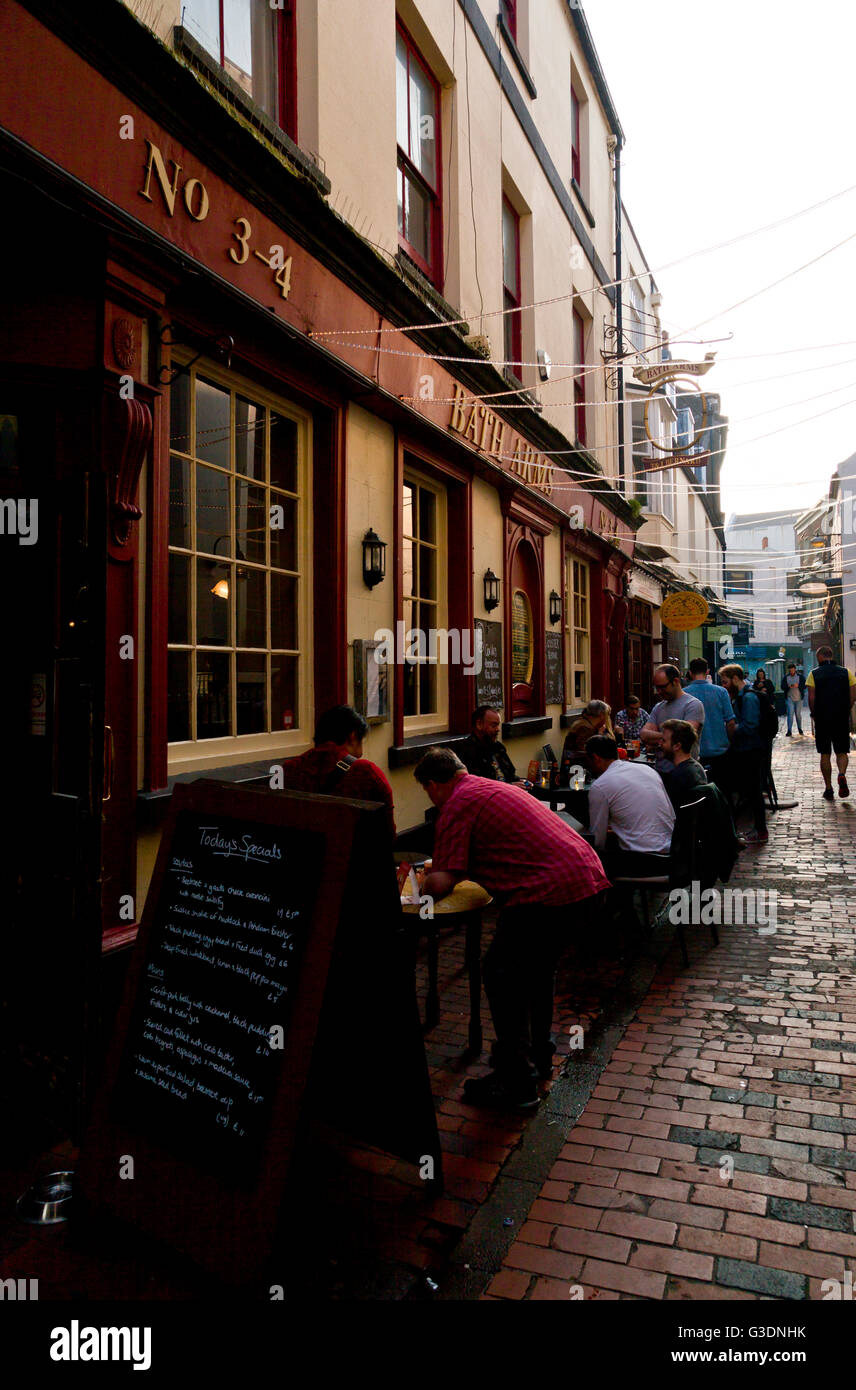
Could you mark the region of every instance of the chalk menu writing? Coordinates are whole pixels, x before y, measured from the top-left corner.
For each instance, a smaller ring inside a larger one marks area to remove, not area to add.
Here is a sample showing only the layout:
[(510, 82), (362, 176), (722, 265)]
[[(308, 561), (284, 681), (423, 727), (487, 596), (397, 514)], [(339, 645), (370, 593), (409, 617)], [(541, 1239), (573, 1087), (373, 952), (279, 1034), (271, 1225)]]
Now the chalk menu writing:
[(546, 674), (545, 703), (550, 704), (561, 704), (564, 698), (563, 689), (562, 640), (561, 634), (548, 631), (545, 635), (545, 662)]
[(474, 628), (481, 633), (482, 653), (482, 670), (476, 677), (476, 705), (489, 704), (502, 708), (503, 702), (502, 657), (502, 628), (501, 623), (475, 619)]
[(223, 817), (183, 811), (177, 818), (124, 1055), (117, 1103), (134, 1122), (155, 1127), (160, 1142), (182, 1151), (190, 1146), (201, 1163), (224, 1161), (232, 1174), (251, 1170), (263, 1138), (278, 1070), (287, 1058), (288, 1020), (321, 869), (324, 835), (274, 824), (249, 825)]

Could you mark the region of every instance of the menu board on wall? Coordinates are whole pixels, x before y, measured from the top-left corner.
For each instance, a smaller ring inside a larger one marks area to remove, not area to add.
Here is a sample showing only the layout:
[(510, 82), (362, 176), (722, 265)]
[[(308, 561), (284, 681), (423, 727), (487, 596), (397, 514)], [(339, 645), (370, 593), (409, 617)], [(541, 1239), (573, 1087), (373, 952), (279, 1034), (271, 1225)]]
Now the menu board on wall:
[(336, 1098), (336, 1120), (349, 1132), (414, 1162), (431, 1153), (439, 1181), (440, 1150), (415, 994), (412, 952), (408, 953), (383, 807), (330, 796), (251, 790), (202, 779), (175, 788), (118, 1021), (75, 1178), (83, 1209), (105, 1211), (166, 1242), (232, 1283), (250, 1283), (275, 1251), (290, 1159), (306, 1116), (328, 1110), (341, 1066), (342, 1036), (368, 1057), (382, 1054), (395, 1105), (384, 1087), (368, 1098), (359, 1086)]
[(476, 619), (474, 625), (476, 631), (481, 633), (482, 651), (482, 669), (476, 676), (476, 706), (488, 704), (501, 709), (503, 704), (502, 624), (498, 622)]
[(564, 699), (563, 680), (563, 670), (562, 637), (560, 633), (548, 631), (545, 635), (545, 665), (546, 671), (545, 694), (545, 703), (550, 704), (563, 704)]

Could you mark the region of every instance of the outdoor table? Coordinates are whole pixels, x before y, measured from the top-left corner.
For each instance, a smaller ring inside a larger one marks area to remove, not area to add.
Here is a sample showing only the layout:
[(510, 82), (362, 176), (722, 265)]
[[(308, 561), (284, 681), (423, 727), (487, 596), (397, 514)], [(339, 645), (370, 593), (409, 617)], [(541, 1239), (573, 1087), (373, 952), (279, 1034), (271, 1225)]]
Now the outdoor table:
[(530, 792), (537, 800), (548, 802), (552, 809), (564, 809), (577, 820), (585, 826), (589, 824), (589, 794), (591, 783), (582, 785), (577, 791), (572, 787), (545, 788), (537, 787), (530, 788)]
[(432, 917), (423, 920), (419, 916), (419, 904), (402, 904), (402, 913), (416, 921), (418, 931), (424, 930), (428, 941), (428, 963), (429, 981), (425, 1014), (425, 1032), (432, 1030), (439, 1020), (438, 972), (439, 942), (439, 926), (444, 925), (465, 928), (465, 963), (468, 974), (470, 999), (470, 1016), (468, 1036), (468, 1049), (477, 1056), (482, 1050), (483, 1040), (481, 1021), (481, 936), (482, 912), (493, 900), (490, 894), (481, 886), (470, 880), (461, 880), (447, 896), (435, 902)]

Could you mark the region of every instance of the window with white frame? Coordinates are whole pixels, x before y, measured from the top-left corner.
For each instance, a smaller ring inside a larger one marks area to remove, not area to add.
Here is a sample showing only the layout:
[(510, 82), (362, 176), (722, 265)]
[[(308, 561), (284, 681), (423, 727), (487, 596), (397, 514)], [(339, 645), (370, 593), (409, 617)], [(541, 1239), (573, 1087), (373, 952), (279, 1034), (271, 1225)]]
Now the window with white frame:
[(171, 766), (204, 755), (281, 746), (283, 734), (311, 726), (306, 559), (307, 554), (309, 417), (248, 384), (201, 364), (182, 371), (170, 388), (170, 443), (168, 629), (168, 736)]
[(590, 574), (588, 564), (569, 553), (565, 558), (565, 582), (567, 601), (564, 606), (564, 617), (567, 681), (566, 703), (571, 707), (587, 703), (590, 697), (590, 595), (589, 586)]
[(442, 487), (408, 467), (403, 483), (402, 516), (402, 617), (412, 659), (404, 664), (404, 706), (405, 728), (408, 733), (445, 729), (448, 721), (448, 666), (441, 658), (446, 655), (436, 634), (447, 631), (447, 596), (446, 493)]

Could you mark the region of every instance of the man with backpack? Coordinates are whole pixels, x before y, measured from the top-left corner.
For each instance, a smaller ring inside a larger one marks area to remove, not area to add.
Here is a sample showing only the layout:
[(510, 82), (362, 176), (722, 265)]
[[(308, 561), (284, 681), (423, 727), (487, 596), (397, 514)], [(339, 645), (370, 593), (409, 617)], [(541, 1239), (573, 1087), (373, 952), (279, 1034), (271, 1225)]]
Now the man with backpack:
[(816, 749), (820, 755), (820, 765), (825, 787), (823, 799), (834, 800), (831, 778), (831, 754), (833, 749), (837, 757), (839, 797), (844, 798), (850, 795), (846, 776), (850, 743), (850, 726), (851, 710), (856, 700), (856, 676), (849, 670), (836, 664), (831, 646), (822, 646), (817, 651), (819, 664), (810, 674), (807, 681), (810, 709), (814, 721)]
[(763, 790), (768, 758), (767, 743), (771, 746), (774, 735), (769, 733), (770, 721), (768, 715), (765, 731), (763, 723), (761, 697), (747, 682), (742, 667), (736, 664), (728, 664), (719, 669), (718, 675), (731, 698), (736, 721), (736, 729), (732, 746), (734, 785), (746, 796), (755, 821), (755, 832), (746, 836), (746, 843), (760, 844), (768, 841)]
[(390, 848), (394, 841), (396, 832), (392, 789), (383, 772), (369, 760), (363, 758), (363, 742), (368, 732), (367, 720), (351, 706), (341, 705), (327, 710), (319, 719), (315, 731), (313, 748), (282, 763), (280, 781), (282, 789), (341, 796), (354, 799), (380, 802), (385, 808)]

